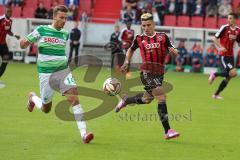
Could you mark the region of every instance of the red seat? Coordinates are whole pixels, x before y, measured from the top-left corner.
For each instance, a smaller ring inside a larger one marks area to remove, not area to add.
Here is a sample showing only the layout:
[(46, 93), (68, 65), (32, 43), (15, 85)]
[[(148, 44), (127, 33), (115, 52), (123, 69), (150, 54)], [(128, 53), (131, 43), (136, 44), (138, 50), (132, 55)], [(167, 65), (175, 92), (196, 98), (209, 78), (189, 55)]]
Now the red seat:
[(4, 14), (4, 6), (2, 5), (0, 5), (0, 16)]
[(164, 26), (176, 26), (176, 16), (172, 15), (165, 15), (164, 18)]
[(24, 10), (23, 15), (24, 18), (33, 18), (35, 13), (36, 8), (29, 8), (26, 10)]
[(188, 16), (178, 16), (177, 21), (177, 26), (182, 27), (190, 27), (190, 17)]
[(219, 18), (218, 21), (218, 27), (222, 27), (220, 26), (225, 25), (229, 22), (227, 22), (227, 18)]
[(17, 18), (21, 17), (21, 7), (15, 7), (11, 8), (13, 9), (12, 15), (13, 17), (17, 17)]
[(203, 17), (197, 16), (195, 16), (191, 18), (191, 27), (193, 27), (202, 28), (203, 26)]
[(217, 18), (213, 17), (206, 17), (204, 21), (204, 27), (207, 28), (217, 28)]
[(236, 21), (236, 25), (239, 26), (240, 26), (240, 20), (238, 18)]

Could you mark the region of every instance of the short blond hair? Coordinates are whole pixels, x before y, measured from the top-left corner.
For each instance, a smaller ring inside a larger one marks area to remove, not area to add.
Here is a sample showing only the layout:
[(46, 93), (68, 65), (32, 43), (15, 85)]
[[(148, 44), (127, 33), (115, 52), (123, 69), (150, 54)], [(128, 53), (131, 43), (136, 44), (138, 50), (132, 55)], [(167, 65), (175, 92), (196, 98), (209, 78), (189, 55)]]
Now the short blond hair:
[(150, 13), (145, 13), (141, 15), (141, 21), (153, 20), (153, 15)]

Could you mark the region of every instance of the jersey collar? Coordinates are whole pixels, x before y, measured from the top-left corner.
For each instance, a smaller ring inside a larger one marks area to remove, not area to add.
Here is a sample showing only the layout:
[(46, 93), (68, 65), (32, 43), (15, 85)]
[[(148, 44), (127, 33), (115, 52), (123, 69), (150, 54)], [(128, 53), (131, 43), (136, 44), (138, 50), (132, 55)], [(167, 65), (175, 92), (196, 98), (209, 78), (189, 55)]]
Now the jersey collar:
[(144, 33), (142, 34), (150, 38), (153, 38), (156, 34), (156, 32), (154, 32), (153, 36), (149, 36)]

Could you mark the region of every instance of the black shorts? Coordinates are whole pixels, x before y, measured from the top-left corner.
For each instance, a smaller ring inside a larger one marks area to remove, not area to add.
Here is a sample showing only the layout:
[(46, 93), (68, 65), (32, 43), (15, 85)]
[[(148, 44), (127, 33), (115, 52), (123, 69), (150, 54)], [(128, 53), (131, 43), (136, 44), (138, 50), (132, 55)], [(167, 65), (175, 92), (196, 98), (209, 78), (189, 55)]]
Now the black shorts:
[(163, 75), (156, 75), (149, 73), (141, 72), (140, 76), (143, 86), (144, 84), (144, 89), (149, 93), (151, 94), (152, 90), (152, 89), (162, 86), (163, 81), (164, 77)]
[(223, 71), (228, 73), (230, 70), (234, 68), (234, 57), (228, 56), (221, 56), (220, 59), (221, 59), (222, 69)]
[(7, 44), (0, 44), (0, 55), (3, 60), (7, 60), (11, 59), (11, 54), (9, 52)]

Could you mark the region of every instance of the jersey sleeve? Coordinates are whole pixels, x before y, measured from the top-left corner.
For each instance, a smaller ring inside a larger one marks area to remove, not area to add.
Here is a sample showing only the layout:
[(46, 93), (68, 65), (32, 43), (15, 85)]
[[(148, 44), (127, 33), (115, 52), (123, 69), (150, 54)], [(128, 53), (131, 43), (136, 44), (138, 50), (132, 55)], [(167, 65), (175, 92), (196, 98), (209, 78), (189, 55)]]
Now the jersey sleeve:
[(166, 41), (166, 47), (169, 48), (170, 47), (171, 48), (175, 48), (175, 47), (172, 43), (167, 35), (165, 33)]
[(138, 38), (138, 34), (133, 41), (132, 44), (130, 48), (134, 51), (139, 47), (137, 40)]
[(27, 34), (26, 38), (29, 42), (33, 43), (38, 41), (40, 37), (39, 28), (41, 27), (37, 27), (35, 30), (28, 35)]
[(222, 37), (224, 32), (226, 28), (226, 26), (221, 26), (221, 27), (215, 35), (216, 38), (221, 38)]

